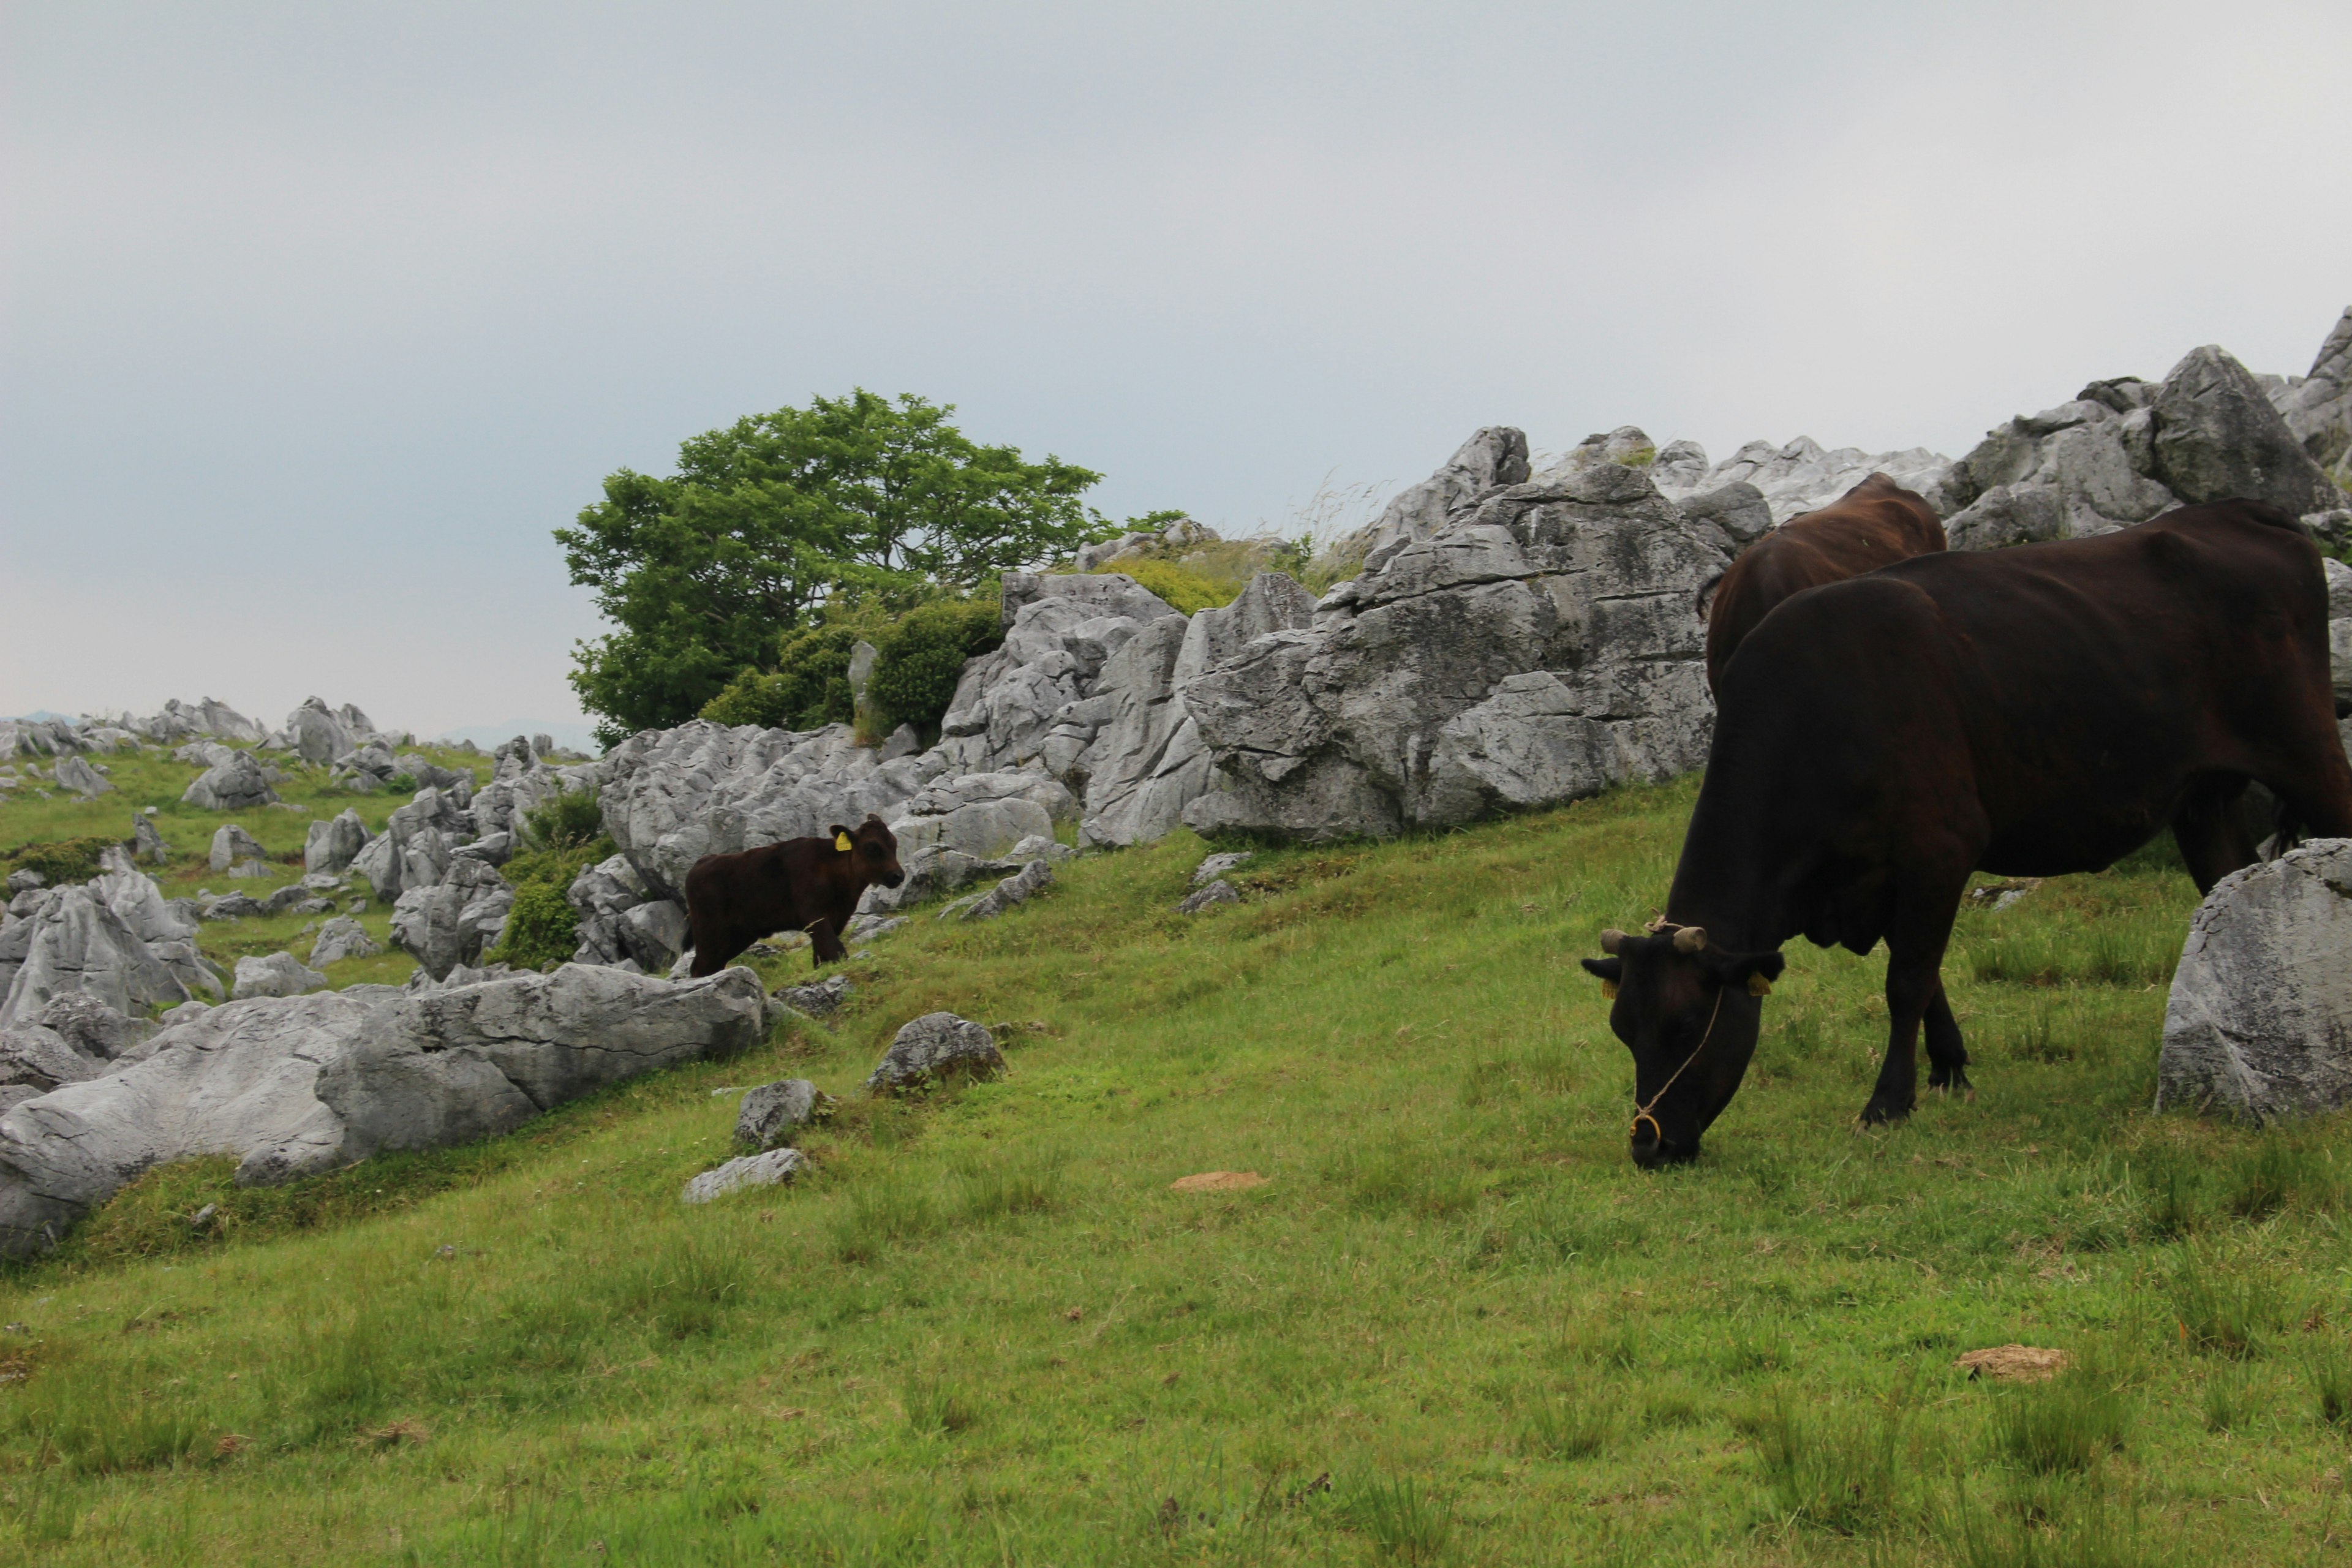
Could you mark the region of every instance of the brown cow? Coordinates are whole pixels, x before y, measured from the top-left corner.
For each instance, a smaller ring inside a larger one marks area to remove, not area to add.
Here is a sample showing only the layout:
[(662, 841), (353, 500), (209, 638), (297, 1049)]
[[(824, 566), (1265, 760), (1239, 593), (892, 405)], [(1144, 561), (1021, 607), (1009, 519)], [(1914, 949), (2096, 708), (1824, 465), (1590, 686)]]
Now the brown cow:
[(1874, 473), (1831, 505), (1792, 519), (1744, 551), (1717, 584), (1707, 608), (1706, 669), (1711, 690), (1735, 649), (1774, 606), (1804, 589), (1853, 577), (1907, 558), (1947, 549), (1943, 525), (1927, 501), (1884, 473)]
[(814, 964), (821, 965), (847, 956), (841, 938), (866, 889), (876, 882), (894, 889), (903, 882), (895, 837), (878, 816), (870, 814), (856, 830), (835, 825), (825, 837), (795, 838), (733, 854), (706, 856), (695, 864), (686, 879), (685, 890), (695, 955), (690, 973), (696, 978), (716, 973), (756, 941), (780, 930), (805, 930), (812, 939)]

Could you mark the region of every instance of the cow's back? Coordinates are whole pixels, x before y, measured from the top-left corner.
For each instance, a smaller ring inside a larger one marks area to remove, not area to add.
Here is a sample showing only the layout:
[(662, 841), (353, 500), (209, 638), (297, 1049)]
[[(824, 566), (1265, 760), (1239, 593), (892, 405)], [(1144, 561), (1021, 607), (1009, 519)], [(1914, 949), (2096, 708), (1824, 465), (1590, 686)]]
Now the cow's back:
[(1830, 506), (1790, 520), (1741, 552), (1717, 585), (1707, 610), (1706, 665), (1711, 688), (1737, 647), (1773, 608), (1800, 592), (1859, 575), (1923, 553), (1944, 552), (1947, 543), (1941, 523), (1925, 500), (1882, 473), (1874, 473)]

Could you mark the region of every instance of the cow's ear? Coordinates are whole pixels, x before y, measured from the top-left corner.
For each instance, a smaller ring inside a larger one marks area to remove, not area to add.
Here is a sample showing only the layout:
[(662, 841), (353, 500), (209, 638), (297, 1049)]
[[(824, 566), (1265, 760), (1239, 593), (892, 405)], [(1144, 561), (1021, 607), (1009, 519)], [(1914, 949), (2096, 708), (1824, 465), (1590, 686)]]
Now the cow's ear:
[(849, 836), (852, 830), (845, 826), (836, 824), (827, 828), (827, 833), (837, 840)]
[(835, 824), (829, 830), (833, 836), (835, 850), (845, 853), (851, 851), (852, 844), (848, 828)]
[(1760, 953), (1727, 954), (1716, 969), (1719, 983), (1725, 985), (1743, 984), (1751, 994), (1760, 997), (1769, 993), (1772, 982), (1778, 979), (1786, 968), (1782, 953), (1775, 950)]
[(1614, 956), (1597, 959), (1587, 958), (1580, 961), (1585, 970), (1601, 981), (1604, 997), (1613, 1000), (1616, 996), (1622, 972), (1622, 960)]

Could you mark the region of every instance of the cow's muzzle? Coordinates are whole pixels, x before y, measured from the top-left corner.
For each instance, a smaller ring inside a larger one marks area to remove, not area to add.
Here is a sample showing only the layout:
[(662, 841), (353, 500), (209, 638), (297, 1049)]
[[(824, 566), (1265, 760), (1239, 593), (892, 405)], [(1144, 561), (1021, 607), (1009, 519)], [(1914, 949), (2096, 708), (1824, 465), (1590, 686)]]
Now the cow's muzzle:
[(904, 873), (895, 869), (884, 873), (881, 879), (882, 885), (887, 889), (895, 889), (900, 887), (904, 880)]
[(1643, 1116), (1637, 1119), (1629, 1137), (1629, 1152), (1636, 1165), (1646, 1170), (1688, 1162), (1696, 1158), (1698, 1151), (1696, 1138), (1687, 1143), (1666, 1140), (1656, 1122), (1649, 1117)]

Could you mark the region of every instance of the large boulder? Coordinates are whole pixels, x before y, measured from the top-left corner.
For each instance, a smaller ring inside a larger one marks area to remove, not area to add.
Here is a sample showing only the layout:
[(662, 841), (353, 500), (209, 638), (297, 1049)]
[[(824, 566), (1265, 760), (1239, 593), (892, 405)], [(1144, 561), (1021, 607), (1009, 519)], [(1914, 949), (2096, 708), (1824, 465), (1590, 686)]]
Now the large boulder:
[(449, 861), (446, 877), (400, 893), (390, 921), (393, 943), (415, 957), (425, 971), (438, 981), (460, 965), (472, 965), (500, 934), (513, 901), (513, 891), (495, 868), (477, 859)]
[(2245, 366), (2216, 345), (2194, 350), (2171, 371), (2151, 405), (2154, 420), (2151, 457), (2154, 477), (2191, 505), (2241, 497), (2267, 501), (2297, 517), (2344, 504), (2344, 495), (2294, 435)]
[[(1725, 510), (1748, 499), (1745, 489), (1718, 496), (1734, 486), (1751, 487), (1775, 524), (1830, 504), (1874, 472), (1885, 472), (1906, 488), (1923, 492), (1941, 479), (1951, 460), (1925, 447), (1873, 453), (1852, 447), (1828, 449), (1802, 436), (1782, 446), (1753, 440), (1722, 461), (1708, 465), (1704, 449), (1693, 441), (1675, 441), (1659, 449), (1646, 468), (1659, 492), (1681, 504), (1713, 495)], [(1607, 461), (1639, 458), (1647, 437), (1629, 427), (1591, 438), (1542, 478), (1555, 483), (1571, 472)]]
[(210, 767), (189, 785), (182, 797), (183, 802), (208, 810), (223, 812), (242, 811), (278, 802), (278, 797), (257, 760), (249, 752), (239, 752)]
[(225, 872), (243, 859), (268, 859), (268, 851), (245, 827), (235, 824), (226, 824), (216, 829), (210, 846), (208, 866), (215, 872)]
[(988, 1078), (1003, 1072), (1005, 1062), (991, 1031), (983, 1026), (945, 1011), (918, 1016), (901, 1028), (866, 1085), (870, 1092), (879, 1094), (917, 1088), (954, 1078)]
[(289, 715), (283, 734), (290, 750), (297, 752), (303, 761), (320, 766), (330, 765), (352, 753), (355, 748), (354, 730), (345, 717), (328, 708), (321, 700), (312, 696)]
[(759, 1086), (747, 1092), (740, 1105), (734, 1132), (736, 1142), (763, 1152), (791, 1143), (801, 1127), (830, 1114), (834, 1101), (807, 1079), (791, 1079)]
[(303, 965), (291, 952), (280, 952), (273, 954), (240, 956), (236, 963), (230, 1000), (240, 1001), (257, 997), (292, 997), (328, 987), (328, 977)]
[(190, 999), (190, 990), (169, 963), (152, 953), (131, 925), (104, 900), (96, 884), (44, 890), (37, 912), (11, 921), (0, 935), (0, 971), (10, 973), (5, 997), (0, 999), (0, 1025), (34, 1016), (54, 996), (85, 991), (118, 1012), (128, 1014)]
[(348, 807), (330, 820), (309, 825), (304, 849), (305, 874), (336, 875), (347, 870), (373, 837), (354, 809)]
[(569, 886), (566, 896), (576, 915), (579, 943), (573, 961), (584, 963), (615, 964), (630, 955), (622, 939), (620, 919), (628, 910), (648, 900), (647, 887), (625, 856), (615, 855), (580, 872)]
[(2347, 309), (2321, 346), (2307, 376), (2292, 378), (2269, 395), (2291, 434), (2339, 487), (2352, 491), (2352, 308)]
[(86, 800), (113, 790), (115, 786), (104, 777), (82, 756), (76, 754), (59, 756), (54, 769), (54, 780), (58, 786), (70, 791)]
[(326, 921), (320, 928), (312, 946), (308, 962), (315, 969), (349, 958), (375, 956), (383, 952), (383, 948), (372, 939), (356, 920), (347, 916), (339, 916)]
[(2273, 861), (2245, 868), (2217, 883), (2194, 916), (2167, 1005), (2158, 1069), (2158, 1105), (2217, 1109), (2252, 1121), (2329, 1110), (2352, 1103), (2352, 839), (2311, 840)]
[(1696, 597), (1728, 559), (1635, 468), (1610, 463), (1495, 493), (1469, 517), (1325, 595), (1308, 628), (1262, 634), (1185, 688), (1185, 701), (1216, 766), (1210, 790), (1184, 809), (1184, 821), (1204, 833), (1235, 829), (1315, 839), (1455, 825), (1503, 809), (1567, 801), (1631, 779), (1662, 779), (1702, 766), (1712, 725)]
[(532, 1116), (636, 1073), (747, 1048), (762, 1037), (767, 1012), (754, 974), (740, 969), (684, 984), (579, 965), (551, 974), (510, 976), (406, 994), (333, 993), (229, 1003), (158, 1035), (142, 1061), (19, 1103), (0, 1115), (0, 1251), (18, 1257), (51, 1246), (75, 1220), (152, 1164), (225, 1153), (239, 1158), (238, 1180), (250, 1185), (325, 1172), (384, 1151), (434, 1149), (509, 1130)]

